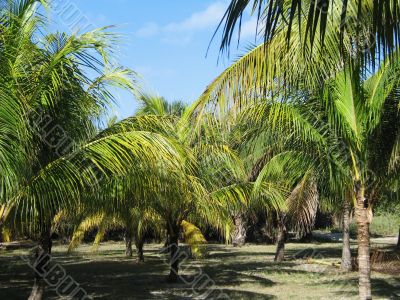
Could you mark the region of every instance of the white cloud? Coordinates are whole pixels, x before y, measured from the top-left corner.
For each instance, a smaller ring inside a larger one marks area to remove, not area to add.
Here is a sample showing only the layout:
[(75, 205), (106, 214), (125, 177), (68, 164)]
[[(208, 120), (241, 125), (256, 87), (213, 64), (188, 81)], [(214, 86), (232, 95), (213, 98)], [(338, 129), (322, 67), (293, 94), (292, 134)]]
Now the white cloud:
[(136, 32), (136, 36), (141, 37), (150, 37), (156, 35), (160, 31), (160, 27), (155, 23), (153, 22), (151, 22), (144, 25), (144, 26), (137, 31)]
[(162, 42), (167, 44), (181, 46), (185, 46), (189, 44), (193, 39), (193, 34), (167, 34), (169, 35), (165, 35), (161, 40)]
[(227, 8), (228, 4), (226, 1), (219, 1), (210, 5), (204, 10), (194, 13), (184, 20), (176, 22), (172, 22), (163, 26), (153, 22), (148, 23), (136, 31), (135, 36), (143, 38), (152, 37), (158, 35), (162, 35), (162, 41), (170, 43), (187, 44), (192, 39), (193, 33), (210, 28), (216, 28), (223, 16)]
[(227, 8), (226, 4), (222, 2), (217, 2), (207, 7), (204, 11), (194, 13), (190, 17), (186, 19), (181, 22), (176, 22), (168, 24), (164, 28), (165, 31), (170, 32), (194, 31), (206, 29), (217, 25), (221, 20)]
[[(148, 23), (135, 32), (137, 37), (144, 38), (159, 36), (163, 43), (185, 46), (191, 42), (195, 36), (195, 33), (203, 30), (212, 29), (216, 29), (224, 14), (229, 4), (228, 1), (223, 0), (219, 0), (201, 11), (195, 12), (188, 17), (180, 21), (172, 22), (165, 25), (161, 25), (154, 22)], [(256, 16), (250, 16), (250, 11), (246, 10), (241, 29), (241, 39), (252, 39), (256, 38), (257, 20)]]

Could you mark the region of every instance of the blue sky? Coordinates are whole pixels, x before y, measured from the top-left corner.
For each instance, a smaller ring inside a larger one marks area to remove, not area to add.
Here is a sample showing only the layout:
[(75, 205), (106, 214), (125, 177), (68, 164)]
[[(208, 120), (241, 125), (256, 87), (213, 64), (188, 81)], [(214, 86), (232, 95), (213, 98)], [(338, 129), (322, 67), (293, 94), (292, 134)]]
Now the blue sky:
[[(254, 41), (256, 26), (255, 21), (248, 13), (244, 18), (244, 23), (242, 27), (242, 38), (240, 47), (232, 46), (230, 57), (222, 56), (218, 62), (221, 34), (217, 35), (207, 56), (206, 51), (213, 34), (228, 5), (228, 0), (156, 0), (150, 1), (128, 0), (54, 0), (54, 6), (51, 19), (63, 30), (72, 32), (81, 27), (90, 29), (107, 25), (118, 25), (114, 30), (122, 35), (120, 45), (116, 47), (119, 63), (136, 71), (142, 75), (145, 83), (145, 89), (151, 92), (166, 97), (169, 101), (180, 100), (190, 103), (194, 101), (214, 78), (238, 55), (243, 53), (245, 46)], [(124, 92), (115, 92), (119, 103), (116, 112), (120, 119), (133, 114), (137, 106), (136, 102), (133, 97)]]

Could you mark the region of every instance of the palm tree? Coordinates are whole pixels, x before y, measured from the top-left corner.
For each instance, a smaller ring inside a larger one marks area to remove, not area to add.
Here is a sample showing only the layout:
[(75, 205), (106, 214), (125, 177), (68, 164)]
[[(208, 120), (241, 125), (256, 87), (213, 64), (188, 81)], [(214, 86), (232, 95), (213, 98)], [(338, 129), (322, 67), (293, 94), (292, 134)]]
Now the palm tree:
[[(132, 119), (151, 118), (158, 119), (156, 126), (150, 125), (157, 131), (161, 129), (167, 135), (176, 139), (176, 142), (189, 149), (188, 158), (192, 157), (193, 161), (189, 167), (187, 177), (184, 182), (171, 190), (159, 193), (149, 204), (164, 221), (167, 234), (167, 244), (171, 257), (171, 269), (168, 279), (171, 283), (178, 279), (179, 255), (179, 248), (178, 243), (181, 230), (186, 227), (181, 224), (197, 223), (208, 224), (220, 230), (230, 223), (223, 206), (224, 196), (239, 187), (233, 186), (224, 190), (219, 190), (212, 184), (210, 174), (218, 175), (218, 169), (215, 169), (216, 163), (223, 163), (232, 156), (230, 150), (212, 142), (202, 144), (201, 139), (190, 140), (193, 136), (186, 133), (191, 124), (183, 116), (187, 109), (179, 102), (169, 104), (164, 98), (147, 95), (142, 95), (139, 99), (142, 104), (137, 116)], [(170, 187), (176, 186), (173, 182)], [(230, 166), (225, 166), (228, 170)], [(168, 182), (168, 178), (163, 181)], [(217, 172), (211, 173), (212, 170)]]
[[(277, 226), (277, 244), (276, 261), (281, 261), (284, 256), (284, 247), (288, 229), (295, 232), (298, 237), (309, 233), (314, 226), (317, 210), (320, 206), (325, 208), (331, 206), (334, 184), (330, 175), (336, 168), (340, 171), (339, 167), (333, 155), (333, 143), (328, 151), (324, 150), (323, 144), (329, 145), (328, 140), (320, 128), (313, 128), (316, 121), (315, 115), (308, 114), (308, 107), (303, 103), (292, 99), (291, 103), (282, 103), (276, 104), (272, 101), (265, 99), (243, 108), (238, 117), (238, 126), (243, 128), (244, 134), (240, 139), (245, 152), (249, 157), (251, 162), (251, 175), (257, 186), (262, 182), (268, 182), (283, 186), (288, 192), (286, 198), (286, 209), (274, 211), (273, 220), (269, 226)], [(294, 126), (308, 130), (306, 134), (299, 132), (293, 133)], [(298, 134), (303, 134), (302, 138), (298, 138)], [(326, 163), (327, 158), (332, 163)]]
[[(345, 1), (341, 8), (337, 1), (332, 1), (327, 14), (320, 19), (320, 10), (314, 15), (318, 6), (316, 1), (303, 2), (309, 9), (310, 15), (303, 17), (299, 9), (291, 9), (293, 1), (269, 2), (256, 1), (260, 6), (254, 6), (254, 10), (260, 9), (259, 17), (271, 16), (266, 22), (266, 31), (268, 39), (261, 45), (235, 63), (217, 78), (208, 88), (199, 100), (194, 113), (199, 114), (206, 109), (209, 102), (219, 102), (222, 109), (233, 105), (242, 106), (244, 102), (266, 95), (271, 95), (280, 100), (290, 99), (293, 92), (318, 90), (318, 86), (324, 90), (323, 96), (327, 119), (334, 133), (344, 146), (342, 151), (347, 159), (346, 174), (351, 177), (350, 185), (342, 185), (345, 191), (354, 190), (355, 214), (358, 226), (359, 262), (360, 283), (359, 288), (361, 300), (371, 298), (370, 283), (368, 217), (371, 213), (373, 199), (377, 197), (386, 177), (391, 177), (395, 171), (388, 163), (390, 156), (396, 157), (398, 150), (397, 130), (398, 122), (394, 107), (398, 106), (394, 98), (396, 94), (397, 43), (385, 33), (392, 35), (398, 23), (397, 16), (393, 25), (388, 25), (385, 18), (376, 13), (397, 14), (397, 1)], [(225, 17), (229, 16), (225, 28), (225, 39), (222, 44), (229, 44), (235, 21), (250, 1), (233, 1)], [(386, 137), (389, 139), (382, 154), (386, 157), (380, 163), (376, 161), (380, 154), (377, 148), (371, 146), (383, 143), (381, 134), (387, 130)], [(288, 19), (289, 23), (276, 21), (287, 13), (292, 14)], [(323, 82), (328, 80), (338, 83), (329, 89)], [(302, 38), (301, 32), (311, 37), (311, 44)], [(383, 3), (395, 5), (381, 8)], [(313, 39), (316, 34), (320, 34), (321, 39)], [(382, 91), (383, 86), (387, 87), (387, 92)], [(323, 26), (318, 27), (319, 19)], [(394, 54), (387, 56), (388, 51)], [(273, 37), (268, 36), (273, 31)], [(378, 69), (373, 76), (369, 76)], [(318, 4), (328, 3), (323, 1)]]
[[(128, 173), (122, 176), (111, 177), (108, 181), (104, 183), (95, 200), (89, 199), (83, 201), (81, 209), (68, 212), (70, 221), (76, 225), (70, 242), (69, 251), (71, 251), (77, 247), (84, 237), (85, 232), (94, 229), (98, 229), (94, 244), (94, 250), (98, 247), (107, 230), (117, 227), (125, 230), (124, 238), (126, 246), (125, 256), (131, 257), (133, 253), (132, 246), (134, 240), (137, 252), (137, 262), (144, 262), (143, 250), (145, 234), (150, 231), (160, 237), (162, 236), (161, 229), (162, 220), (148, 204), (147, 197), (154, 197), (159, 192), (154, 184), (157, 174), (153, 173), (149, 174), (141, 179), (140, 185), (137, 184), (137, 179)], [(90, 194), (89, 197), (94, 198)]]
[[(151, 207), (164, 222), (168, 238), (167, 244), (171, 254), (171, 267), (169, 281), (177, 280), (179, 251), (178, 243), (180, 232), (185, 228), (195, 228), (193, 224), (210, 225), (218, 230), (228, 238), (230, 232), (225, 230), (231, 226), (231, 215), (249, 202), (253, 198), (251, 194), (252, 186), (245, 181), (245, 173), (239, 158), (234, 151), (230, 149), (227, 138), (223, 135), (229, 131), (224, 131), (220, 123), (208, 123), (206, 119), (201, 124), (199, 130), (193, 131), (191, 124), (192, 120), (189, 116), (191, 109), (190, 107), (182, 111), (181, 105), (167, 104), (163, 98), (144, 95), (140, 98), (142, 102), (139, 115), (130, 118), (116, 125), (121, 131), (133, 126), (160, 133), (175, 139), (176, 143), (187, 149), (188, 169), (181, 182), (170, 182), (169, 176), (162, 180), (169, 183), (170, 189), (161, 190), (156, 194), (148, 199), (146, 206)], [(263, 184), (261, 189), (263, 194), (269, 196), (269, 205), (278, 205), (281, 196), (279, 188)], [(180, 109), (169, 109), (177, 106)], [(183, 226), (189, 222), (191, 226)], [(192, 236), (200, 236), (198, 233)]]
[(369, 227), (372, 217), (372, 207), (379, 199), (382, 190), (387, 184), (388, 179), (399, 170), (391, 170), (390, 165), (391, 158), (398, 156), (396, 144), (398, 140), (400, 120), (398, 110), (397, 87), (398, 62), (394, 61), (389, 62), (385, 61), (379, 71), (368, 79), (363, 80), (357, 75), (350, 78), (350, 73), (340, 75), (329, 89), (330, 93), (326, 93), (327, 101), (333, 100), (333, 105), (329, 112), (330, 117), (337, 119), (331, 122), (337, 126), (337, 131), (341, 136), (347, 148), (348, 155), (351, 160), (351, 174), (355, 190), (355, 214), (358, 227), (358, 258), (360, 277), (360, 298), (365, 299), (371, 298), (370, 279)]
[[(107, 88), (111, 85), (132, 89), (134, 85), (131, 79), (132, 72), (122, 68), (111, 69), (107, 67), (110, 45), (116, 40), (104, 28), (78, 35), (50, 34), (34, 41), (37, 32), (44, 31), (43, 21), (36, 5), (40, 1), (8, 1), (1, 7), (2, 37), (1, 87), (3, 91), (2, 112), (4, 120), (1, 136), (2, 152), (2, 204), (7, 210), (13, 208), (21, 221), (38, 235), (37, 259), (35, 284), (30, 299), (41, 299), (44, 289), (44, 281), (40, 275), (51, 251), (51, 220), (62, 209), (76, 204), (83, 195), (93, 193), (102, 177), (127, 173), (134, 165), (143, 166), (143, 170), (149, 170), (156, 161), (166, 160), (166, 165), (176, 164), (179, 154), (174, 146), (161, 136), (152, 133), (132, 132), (95, 136), (97, 129), (94, 120), (98, 119), (113, 99)], [(96, 79), (88, 77), (88, 72), (97, 73)], [(14, 160), (10, 156), (14, 152)]]
[[(341, 163), (346, 162), (340, 173), (346, 174), (338, 186), (343, 188), (342, 200), (346, 192), (354, 189), (355, 208), (358, 227), (358, 238), (359, 252), (358, 256), (360, 275), (360, 299), (370, 299), (369, 254), (369, 244), (368, 225), (370, 221), (372, 206), (379, 196), (380, 190), (385, 186), (388, 179), (393, 178), (398, 170), (391, 162), (396, 160), (398, 156), (398, 136), (399, 132), (397, 88), (398, 61), (394, 59), (387, 59), (381, 64), (381, 68), (371, 76), (367, 76), (357, 62), (353, 62), (352, 67), (346, 67), (342, 73), (336, 75), (320, 89), (308, 90), (306, 85), (297, 93), (283, 94), (282, 100), (289, 99), (292, 103), (296, 98), (301, 100), (303, 104), (311, 101), (307, 100), (314, 94), (314, 98), (323, 99), (316, 102), (318, 106), (310, 106), (308, 119), (319, 111), (322, 113), (321, 117), (304, 123), (304, 118), (277, 104), (275, 109), (270, 109), (269, 118), (265, 118), (264, 122), (276, 130), (289, 125), (293, 130), (292, 134), (298, 135), (301, 139), (318, 145), (319, 153), (327, 153), (327, 141), (334, 139), (336, 145), (343, 145), (335, 153), (341, 153), (346, 160), (340, 159)], [(248, 54), (229, 68), (211, 84), (203, 96), (199, 99), (197, 109), (193, 111), (198, 114), (207, 109), (207, 104), (212, 101), (222, 101), (224, 95), (228, 90), (228, 95), (234, 95), (230, 105), (243, 104), (240, 100), (252, 93), (251, 85), (247, 85), (247, 81), (259, 79), (249, 74), (256, 74), (257, 66), (246, 69), (247, 63), (256, 61), (261, 48), (257, 48), (252, 52)], [(233, 87), (233, 91), (228, 89), (224, 91), (224, 87)], [(241, 82), (246, 83), (245, 87), (241, 86)], [(238, 82), (241, 88), (236, 90)], [(213, 98), (216, 94), (220, 98)]]

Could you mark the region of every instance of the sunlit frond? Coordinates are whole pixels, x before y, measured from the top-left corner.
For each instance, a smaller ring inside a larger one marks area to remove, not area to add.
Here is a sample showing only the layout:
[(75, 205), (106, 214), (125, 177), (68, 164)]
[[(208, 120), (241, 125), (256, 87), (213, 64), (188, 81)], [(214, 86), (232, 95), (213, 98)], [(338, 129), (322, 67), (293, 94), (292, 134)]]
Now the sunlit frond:
[(200, 258), (204, 256), (205, 247), (204, 246), (207, 242), (203, 234), (201, 233), (200, 229), (193, 224), (187, 221), (183, 220), (181, 224), (182, 228), (183, 236), (185, 243), (187, 243), (191, 248), (192, 253), (196, 258)]
[(288, 211), (287, 213), (289, 217), (292, 230), (293, 230), (300, 235), (307, 233), (311, 231), (314, 225), (319, 204), (319, 198), (316, 181), (311, 173), (307, 173), (303, 178), (297, 185), (290, 195), (287, 200)]

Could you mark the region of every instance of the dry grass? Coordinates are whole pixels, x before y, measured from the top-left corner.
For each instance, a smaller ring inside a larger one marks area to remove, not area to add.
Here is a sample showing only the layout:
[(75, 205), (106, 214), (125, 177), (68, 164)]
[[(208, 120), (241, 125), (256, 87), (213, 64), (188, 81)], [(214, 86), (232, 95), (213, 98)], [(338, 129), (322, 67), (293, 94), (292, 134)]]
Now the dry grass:
[[(314, 243), (312, 244), (288, 244), (286, 253), (288, 260), (280, 264), (273, 263), (274, 246), (256, 245), (247, 245), (241, 248), (219, 245), (208, 245), (208, 257), (200, 261), (190, 260), (182, 266), (182, 279), (188, 282), (199, 277), (195, 274), (201, 270), (202, 274), (214, 282), (214, 287), (209, 281), (207, 288), (215, 288), (215, 292), (222, 290), (231, 299), (357, 299), (357, 272), (344, 274), (334, 265), (340, 261), (340, 243)], [(181, 283), (173, 285), (165, 283), (165, 277), (169, 270), (159, 252), (161, 245), (145, 245), (145, 264), (135, 264), (135, 258), (128, 259), (124, 257), (124, 245), (120, 243), (105, 243), (99, 248), (99, 252), (91, 253), (91, 245), (82, 245), (73, 255), (66, 255), (66, 246), (55, 246), (53, 256), (55, 261), (61, 264), (72, 277), (83, 286), (94, 299), (194, 299), (193, 289), (200, 286)], [(31, 287), (32, 272), (20, 258), (27, 250), (0, 251), (0, 299), (26, 299)], [(400, 275), (391, 275), (372, 272), (374, 299), (400, 299)], [(57, 299), (56, 294), (50, 291), (46, 295), (46, 299)], [(197, 292), (204, 293), (205, 289), (198, 289)]]

